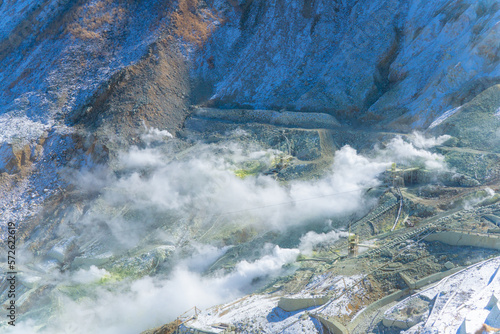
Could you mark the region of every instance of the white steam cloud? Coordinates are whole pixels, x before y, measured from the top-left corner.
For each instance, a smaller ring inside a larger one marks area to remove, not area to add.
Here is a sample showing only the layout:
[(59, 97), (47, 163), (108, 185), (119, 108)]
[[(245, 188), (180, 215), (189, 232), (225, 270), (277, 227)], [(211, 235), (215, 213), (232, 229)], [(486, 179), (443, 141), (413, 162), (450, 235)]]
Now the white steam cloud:
[(80, 269), (71, 275), (71, 280), (75, 282), (76, 283), (83, 284), (94, 283), (100, 281), (100, 280), (110, 276), (110, 274), (104, 269), (100, 269), (98, 268), (94, 265), (92, 265), (88, 270), (84, 269)]
[(286, 187), (270, 176), (262, 175), (250, 176), (243, 179), (236, 176), (234, 171), (239, 163), (247, 161), (258, 161), (262, 164), (270, 164), (273, 152), (263, 151), (244, 153), (231, 147), (205, 147), (192, 158), (179, 161), (165, 161), (155, 149), (150, 148), (142, 149), (134, 148), (127, 154), (122, 156), (121, 160), (125, 168), (150, 168), (146, 174), (138, 171), (111, 182), (104, 194), (107, 203), (134, 205), (138, 207), (163, 212), (175, 210), (181, 215), (187, 216), (195, 214), (201, 217), (205, 217), (236, 212), (230, 219), (241, 217), (247, 221), (253, 220), (257, 225), (281, 229), (290, 226), (300, 224), (309, 219), (341, 215), (355, 211), (367, 205), (367, 200), (363, 195), (366, 189), (380, 184), (377, 176), (388, 167), (388, 163), (369, 159), (358, 154), (353, 148), (347, 146), (337, 151), (331, 173), (324, 178), (314, 181), (293, 181)]
[(305, 235), (301, 237), (300, 242), (299, 248), (301, 252), (307, 255), (312, 254), (314, 247), (319, 246), (317, 245), (327, 246), (331, 245), (341, 237), (347, 237), (349, 232), (341, 231), (337, 231), (333, 230), (327, 233), (321, 233), (319, 234), (313, 231), (308, 231)]
[[(132, 147), (127, 153), (121, 154), (119, 159), (123, 170), (129, 172), (118, 178), (108, 173), (107, 184), (104, 180), (106, 173), (99, 170), (93, 183), (91, 176), (84, 173), (77, 175), (80, 185), (87, 189), (93, 186), (104, 192), (105, 202), (115, 206), (123, 205), (158, 212), (176, 212), (179, 217), (197, 216), (202, 219), (223, 214), (225, 219), (240, 223), (245, 221), (269, 228), (282, 229), (316, 219), (349, 214), (369, 206), (368, 198), (363, 197), (366, 189), (379, 185), (378, 176), (394, 162), (410, 166), (421, 166), (431, 170), (443, 171), (447, 169), (443, 156), (425, 150), (446, 140), (445, 136), (437, 138), (424, 138), (420, 133), (413, 133), (411, 143), (398, 136), (389, 141), (385, 148), (374, 150), (375, 156), (370, 158), (360, 155), (353, 148), (346, 146), (337, 151), (330, 173), (316, 181), (291, 181), (285, 187), (272, 177), (260, 174), (241, 179), (233, 172), (248, 161), (269, 167), (276, 151), (257, 149), (249, 151), (233, 143), (214, 145), (197, 145), (185, 156), (179, 160), (174, 157), (168, 157), (158, 149), (149, 147), (143, 148)], [(120, 221), (122, 229), (126, 222)]]
[(148, 145), (156, 141), (162, 141), (166, 139), (167, 138), (173, 138), (173, 136), (169, 131), (165, 130), (161, 130), (154, 128), (149, 128), (143, 123), (146, 130), (145, 133), (141, 134), (141, 139)]
[[(165, 324), (195, 306), (203, 309), (218, 303), (226, 302), (245, 294), (245, 290), (255, 278), (277, 275), (281, 272), (283, 266), (295, 261), (299, 253), (298, 249), (283, 249), (277, 246), (268, 245), (264, 249), (269, 253), (254, 262), (242, 261), (237, 263), (233, 271), (227, 274), (217, 273), (213, 276), (205, 277), (198, 272), (201, 268), (196, 265), (199, 254), (178, 264), (167, 281), (147, 276), (134, 282), (124, 282), (122, 287), (117, 291), (110, 291), (102, 287), (96, 287), (94, 298), (87, 298), (77, 301), (73, 301), (61, 294), (56, 297), (60, 300), (61, 312), (56, 316), (51, 318), (47, 326), (37, 332), (45, 334), (72, 333), (77, 334), (92, 333), (115, 334), (137, 334), (146, 329)], [(99, 278), (106, 275), (105, 271), (92, 267), (87, 271), (80, 271), (71, 277), (87, 284)], [(5, 333), (18, 334), (34, 333), (35, 323), (28, 321), (16, 324), (16, 328), (9, 328)], [(222, 251), (203, 245), (201, 249), (209, 254), (208, 259), (220, 255)]]
[(155, 150), (148, 148), (144, 149), (140, 149), (134, 146), (129, 152), (120, 154), (120, 159), (124, 166), (131, 169), (136, 168), (152, 167), (157, 166), (161, 166), (163, 162), (162, 156)]

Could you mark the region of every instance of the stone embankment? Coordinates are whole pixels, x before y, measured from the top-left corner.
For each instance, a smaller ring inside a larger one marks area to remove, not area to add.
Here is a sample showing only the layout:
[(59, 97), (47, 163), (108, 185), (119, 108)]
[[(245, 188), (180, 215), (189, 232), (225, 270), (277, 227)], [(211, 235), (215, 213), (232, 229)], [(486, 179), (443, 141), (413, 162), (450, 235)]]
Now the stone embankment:
[(198, 117), (244, 124), (251, 123), (271, 124), (271, 125), (295, 128), (314, 129), (335, 129), (340, 127), (340, 123), (331, 115), (322, 113), (297, 112), (285, 111), (261, 110), (232, 109), (197, 108), (193, 111), (192, 115)]

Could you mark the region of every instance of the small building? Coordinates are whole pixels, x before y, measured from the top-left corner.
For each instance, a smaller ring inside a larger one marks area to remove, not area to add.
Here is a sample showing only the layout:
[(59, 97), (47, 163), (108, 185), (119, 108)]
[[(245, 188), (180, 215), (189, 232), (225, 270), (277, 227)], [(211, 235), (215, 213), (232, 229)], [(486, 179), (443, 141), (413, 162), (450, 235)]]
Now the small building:
[(348, 237), (348, 252), (349, 256), (355, 256), (358, 254), (358, 250), (359, 238), (357, 235), (353, 234), (349, 234)]
[(387, 170), (386, 173), (385, 182), (392, 185), (394, 187), (403, 187), (423, 183), (430, 182), (430, 172), (420, 167), (402, 168), (398, 168), (394, 162), (391, 169)]

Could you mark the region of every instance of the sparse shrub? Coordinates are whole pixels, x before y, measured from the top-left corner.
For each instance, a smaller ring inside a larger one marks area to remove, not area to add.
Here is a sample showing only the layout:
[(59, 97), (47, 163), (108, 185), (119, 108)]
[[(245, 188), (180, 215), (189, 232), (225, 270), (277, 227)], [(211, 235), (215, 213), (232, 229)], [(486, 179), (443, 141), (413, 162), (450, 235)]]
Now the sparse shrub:
[(206, 9), (199, 9), (199, 0), (179, 0), (178, 10), (172, 14), (172, 21), (176, 34), (188, 42), (201, 46), (207, 39), (210, 35), (213, 29), (211, 21), (219, 19), (218, 15)]

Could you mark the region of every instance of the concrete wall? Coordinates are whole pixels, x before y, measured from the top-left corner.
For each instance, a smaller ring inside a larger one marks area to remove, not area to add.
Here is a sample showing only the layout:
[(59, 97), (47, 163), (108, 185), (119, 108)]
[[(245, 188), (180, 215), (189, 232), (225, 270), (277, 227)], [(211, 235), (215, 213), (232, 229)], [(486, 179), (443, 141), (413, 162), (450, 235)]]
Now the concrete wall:
[[(412, 289), (419, 289), (425, 286), (435, 282), (458, 272), (464, 269), (463, 267), (457, 267), (446, 271), (433, 274), (426, 277), (422, 279), (415, 281), (409, 280), (409, 278), (402, 273), (401, 276), (407, 285)], [(398, 320), (390, 318), (384, 315), (383, 324), (387, 327), (391, 327), (391, 326), (403, 329), (407, 329), (419, 322), (415, 319)]]
[(492, 214), (486, 214), (482, 216), (482, 217), (490, 221), (498, 226), (500, 226), (500, 217), (497, 216)]
[(312, 317), (318, 320), (327, 328), (330, 333), (335, 334), (349, 334), (349, 332), (347, 328), (339, 322), (332, 318), (328, 318), (315, 314), (310, 314)]
[(497, 236), (491, 236), (476, 234), (470, 234), (462, 232), (452, 231), (446, 231), (435, 233), (430, 235), (425, 238), (426, 241), (439, 241), (443, 243), (455, 246), (468, 246), (500, 250), (500, 238)]
[(352, 329), (356, 327), (360, 323), (366, 322), (366, 318), (369, 314), (378, 310), (390, 303), (399, 299), (409, 294), (410, 290), (408, 289), (404, 289), (395, 292), (376, 301), (368, 306), (363, 310), (349, 323), (348, 327)]
[(416, 281), (411, 279), (403, 273), (399, 273), (401, 277), (410, 289), (418, 289), (437, 281), (442, 279), (459, 271), (463, 269), (462, 267), (457, 267), (447, 271), (435, 273)]
[(308, 308), (314, 306), (319, 306), (324, 304), (329, 301), (330, 298), (326, 296), (322, 297), (298, 298), (293, 298), (283, 297), (278, 301), (278, 306), (284, 310), (289, 312)]
[(216, 334), (220, 331), (214, 332), (216, 331), (207, 331), (191, 327), (184, 325), (186, 324), (181, 324), (178, 328), (175, 333), (178, 334)]
[(339, 127), (340, 125), (334, 117), (328, 114), (303, 112), (291, 112), (287, 111), (279, 112), (271, 110), (257, 110), (235, 109), (225, 109), (197, 108), (193, 113), (195, 116), (228, 121), (239, 123), (249, 123), (254, 122), (258, 123), (271, 124), (279, 126), (305, 128), (314, 129), (318, 128), (335, 129)]

